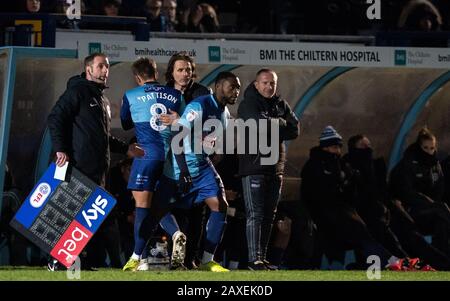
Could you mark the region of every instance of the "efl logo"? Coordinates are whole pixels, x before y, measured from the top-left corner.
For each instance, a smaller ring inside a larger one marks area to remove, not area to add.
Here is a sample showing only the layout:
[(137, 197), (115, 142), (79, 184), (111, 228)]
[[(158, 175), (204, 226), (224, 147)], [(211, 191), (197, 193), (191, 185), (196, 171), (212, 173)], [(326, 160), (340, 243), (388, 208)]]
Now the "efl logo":
[(53, 249), (50, 254), (61, 263), (67, 267), (70, 267), (86, 245), (91, 238), (93, 234), (82, 225), (75, 220), (70, 224), (70, 225), (56, 245)]
[(50, 194), (51, 190), (51, 189), (50, 185), (44, 182), (44, 183), (39, 184), (38, 186), (33, 193), (30, 198), (30, 203), (32, 207), (37, 208), (41, 207), (42, 205)]

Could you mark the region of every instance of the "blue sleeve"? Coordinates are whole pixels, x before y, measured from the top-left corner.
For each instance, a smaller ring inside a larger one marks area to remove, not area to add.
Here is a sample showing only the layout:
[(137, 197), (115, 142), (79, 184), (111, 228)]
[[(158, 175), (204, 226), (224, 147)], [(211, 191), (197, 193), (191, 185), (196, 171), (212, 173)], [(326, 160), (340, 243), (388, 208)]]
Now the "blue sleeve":
[(203, 112), (201, 104), (198, 102), (190, 102), (186, 107), (183, 114), (180, 118), (178, 122), (181, 125), (189, 129), (193, 128), (195, 122), (202, 121), (202, 114)]
[(120, 116), (122, 128), (125, 130), (128, 130), (134, 127), (134, 124), (131, 115), (130, 107), (128, 99), (125, 93), (122, 100), (122, 104), (120, 112)]

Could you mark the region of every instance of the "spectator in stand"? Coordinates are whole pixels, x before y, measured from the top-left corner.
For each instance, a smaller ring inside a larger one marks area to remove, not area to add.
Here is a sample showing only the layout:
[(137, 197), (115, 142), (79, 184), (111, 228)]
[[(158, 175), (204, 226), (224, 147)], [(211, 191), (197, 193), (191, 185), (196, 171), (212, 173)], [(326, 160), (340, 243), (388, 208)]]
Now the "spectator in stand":
[(426, 0), (411, 0), (403, 9), (400, 15), (398, 22), (398, 28), (413, 31), (435, 31), (439, 30), (442, 24), (442, 17), (439, 11), (430, 1)]
[(103, 9), (102, 14), (113, 17), (115, 16), (119, 16), (121, 5), (117, 0), (108, 0), (104, 1), (102, 9)]
[(166, 31), (169, 32), (175, 32), (180, 31), (181, 24), (178, 19), (177, 8), (177, 2), (174, 0), (164, 0), (163, 3), (162, 14), (166, 17), (167, 21), (167, 26)]
[[(443, 23), (441, 14), (437, 8), (428, 0), (412, 0), (407, 4), (405, 5), (400, 15), (398, 22), (398, 27), (403, 30), (422, 32), (424, 33), (440, 31), (441, 27)], [(411, 38), (409, 46), (418, 47), (447, 47), (447, 37), (439, 38), (418, 33), (415, 36)]]
[(39, 0), (26, 0), (26, 11), (30, 13), (39, 13), (41, 8), (41, 1)]
[(201, 3), (192, 8), (189, 14), (187, 24), (187, 31), (189, 32), (206, 33), (210, 33), (219, 32), (220, 27), (216, 12), (212, 6), (206, 3)]
[(150, 31), (157, 32), (163, 32), (167, 31), (167, 18), (161, 12), (162, 5), (162, 1), (160, 0), (147, 0), (145, 5), (144, 8), (144, 15), (147, 19), (147, 21), (150, 25)]

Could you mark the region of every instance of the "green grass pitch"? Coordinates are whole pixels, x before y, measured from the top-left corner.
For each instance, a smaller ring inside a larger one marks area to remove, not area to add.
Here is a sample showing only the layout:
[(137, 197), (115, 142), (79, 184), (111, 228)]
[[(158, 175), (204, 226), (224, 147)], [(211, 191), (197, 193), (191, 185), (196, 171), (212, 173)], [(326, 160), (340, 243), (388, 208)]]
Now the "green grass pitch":
[[(158, 271), (124, 272), (118, 269), (100, 269), (97, 271), (80, 271), (80, 280), (68, 279), (66, 271), (50, 272), (43, 267), (0, 267), (0, 281), (133, 281), (137, 280), (142, 281), (369, 281), (365, 271), (311, 271), (307, 270), (257, 271), (232, 271), (228, 273), (218, 273), (199, 271)], [(399, 272), (381, 271), (381, 281), (450, 281), (450, 272)]]

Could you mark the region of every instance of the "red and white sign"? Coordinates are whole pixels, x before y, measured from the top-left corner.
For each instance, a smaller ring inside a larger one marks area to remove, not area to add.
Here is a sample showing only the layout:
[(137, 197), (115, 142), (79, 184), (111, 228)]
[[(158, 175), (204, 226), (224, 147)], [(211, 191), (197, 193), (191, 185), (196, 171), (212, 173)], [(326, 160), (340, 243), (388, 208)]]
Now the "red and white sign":
[(52, 250), (50, 254), (61, 263), (68, 267), (72, 265), (78, 255), (83, 249), (92, 236), (91, 232), (78, 222), (75, 219), (70, 225), (64, 234)]

